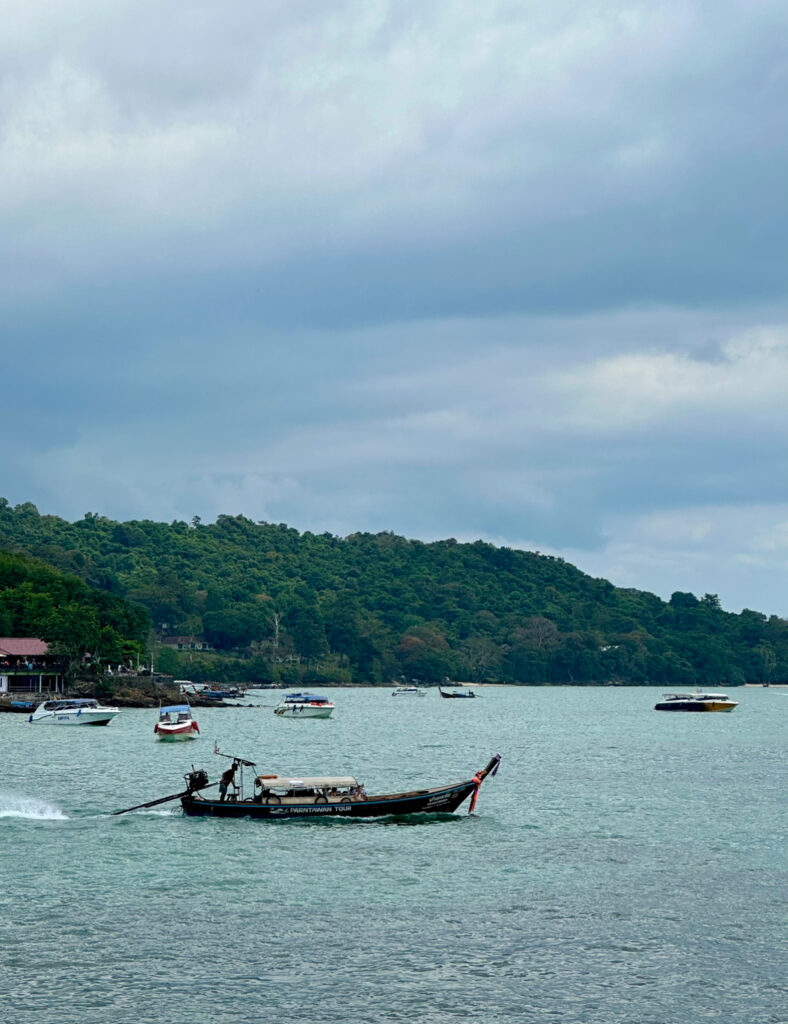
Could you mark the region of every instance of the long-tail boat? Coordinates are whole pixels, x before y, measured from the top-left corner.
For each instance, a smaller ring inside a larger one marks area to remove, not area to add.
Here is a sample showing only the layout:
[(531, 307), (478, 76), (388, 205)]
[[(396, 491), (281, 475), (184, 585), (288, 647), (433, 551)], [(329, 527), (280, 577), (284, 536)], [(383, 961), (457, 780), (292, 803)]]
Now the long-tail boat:
[[(179, 798), (186, 815), (271, 820), (293, 817), (318, 817), (333, 816), (349, 818), (442, 813), (453, 813), (470, 797), (469, 814), (474, 811), (480, 788), (485, 778), (496, 774), (501, 758), (499, 754), (493, 756), (486, 767), (465, 781), (424, 789), (379, 795), (368, 795), (363, 785), (354, 776), (298, 776), (258, 773), (255, 763), (215, 749), (215, 753), (230, 759), (237, 770), (233, 774), (233, 781), (223, 787), (225, 791), (219, 798), (203, 796), (203, 791), (214, 786), (205, 770), (195, 770), (185, 775), (186, 791), (113, 813), (119, 814)], [(245, 797), (243, 781), (244, 767), (253, 769), (253, 794)]]

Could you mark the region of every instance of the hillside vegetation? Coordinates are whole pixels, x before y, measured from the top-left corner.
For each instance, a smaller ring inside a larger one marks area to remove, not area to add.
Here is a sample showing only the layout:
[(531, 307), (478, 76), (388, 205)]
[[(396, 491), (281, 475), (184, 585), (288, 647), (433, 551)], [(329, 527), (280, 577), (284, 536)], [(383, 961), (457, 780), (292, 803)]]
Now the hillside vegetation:
[(90, 586), (76, 575), (66, 574), (27, 556), (0, 551), (0, 636), (37, 637), (48, 642), (53, 650), (67, 657), (70, 673), (82, 666), (88, 654), (92, 666), (125, 663), (144, 654), (149, 631), (149, 615), (143, 607), (132, 605), (118, 597)]
[(216, 523), (135, 521), (119, 523), (93, 513), (74, 523), (40, 513), (30, 502), (13, 507), (0, 498), (0, 549), (32, 555), (63, 572), (78, 575), (91, 587), (147, 608), (158, 635), (192, 635), (206, 638), (226, 659), (192, 655), (187, 663), (168, 650), (160, 653), (162, 669), (221, 678), (223, 672), (259, 680), (278, 677), (295, 682), (297, 672), (309, 671), (310, 678), (385, 683), (400, 677), (434, 683), (447, 678), (527, 684), (560, 683), (658, 684), (668, 686), (715, 685), (788, 680), (788, 621), (747, 609), (738, 615), (722, 611), (716, 596), (675, 592), (670, 601), (590, 577), (561, 559), (482, 543), (418, 542), (391, 534), (317, 535), (237, 516), (220, 516)]

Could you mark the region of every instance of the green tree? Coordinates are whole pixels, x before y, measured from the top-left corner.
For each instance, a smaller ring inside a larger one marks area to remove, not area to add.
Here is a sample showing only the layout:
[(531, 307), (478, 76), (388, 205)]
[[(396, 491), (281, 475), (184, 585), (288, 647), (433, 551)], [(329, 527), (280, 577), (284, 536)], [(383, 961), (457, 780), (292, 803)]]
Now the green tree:
[(307, 666), (323, 657), (328, 652), (328, 644), (324, 622), (321, 614), (316, 604), (299, 603), (290, 609), (286, 617), (287, 630), (297, 654), (306, 662)]

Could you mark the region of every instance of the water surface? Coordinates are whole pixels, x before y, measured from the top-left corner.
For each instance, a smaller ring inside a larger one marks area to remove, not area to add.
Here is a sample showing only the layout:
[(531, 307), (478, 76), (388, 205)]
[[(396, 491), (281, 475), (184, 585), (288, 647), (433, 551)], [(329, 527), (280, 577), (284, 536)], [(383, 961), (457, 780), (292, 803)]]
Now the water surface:
[[(785, 748), (788, 701), (780, 690), (734, 690), (740, 705), (732, 714), (667, 714), (652, 711), (658, 692), (647, 688), (486, 688), (475, 702), (391, 696), (390, 690), (329, 690), (338, 707), (330, 721), (278, 719), (269, 707), (198, 710), (202, 737), (193, 743), (165, 744), (154, 742), (155, 711), (127, 710), (105, 729), (29, 726), (24, 716), (0, 715), (4, 771), (0, 783), (0, 843), (4, 1019), (11, 1024), (244, 1024), (253, 1022), (571, 1022), (575, 1024), (785, 1024), (786, 880)], [(184, 818), (175, 803), (115, 818), (107, 812), (179, 790), (192, 763), (216, 777), (225, 763), (211, 753), (214, 741), (269, 771), (357, 775), (371, 794), (468, 778), (497, 751), (504, 756), (498, 776), (484, 784), (475, 815), (460, 814), (421, 822), (318, 821), (242, 822)], [(276, 694), (259, 692), (251, 700), (273, 706)]]

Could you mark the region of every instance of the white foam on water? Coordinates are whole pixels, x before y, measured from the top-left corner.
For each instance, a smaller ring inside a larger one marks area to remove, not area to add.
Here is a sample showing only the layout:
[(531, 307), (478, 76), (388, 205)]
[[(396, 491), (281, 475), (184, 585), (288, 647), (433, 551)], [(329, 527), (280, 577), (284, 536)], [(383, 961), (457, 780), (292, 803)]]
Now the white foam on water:
[(0, 818), (18, 818), (36, 820), (68, 820), (68, 816), (53, 805), (34, 797), (4, 792), (0, 792)]

